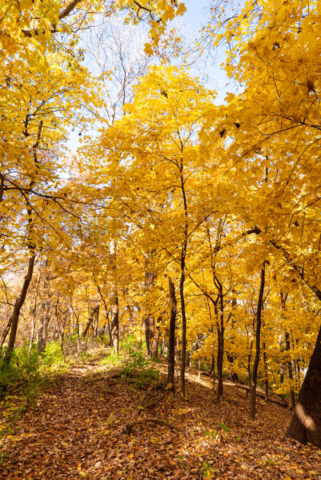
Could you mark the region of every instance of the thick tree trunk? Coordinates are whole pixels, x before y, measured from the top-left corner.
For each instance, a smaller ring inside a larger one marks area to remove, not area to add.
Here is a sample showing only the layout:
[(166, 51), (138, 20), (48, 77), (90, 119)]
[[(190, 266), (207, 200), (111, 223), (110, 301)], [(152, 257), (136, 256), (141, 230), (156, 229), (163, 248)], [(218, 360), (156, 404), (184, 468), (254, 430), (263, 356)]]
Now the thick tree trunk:
[(300, 391), (297, 403), (295, 407), (291, 422), (286, 435), (298, 440), (300, 443), (305, 444), (308, 442), (321, 449), (321, 327), (320, 329), (317, 340), (303, 384)]
[(175, 335), (176, 323), (177, 307), (177, 303), (175, 291), (175, 287), (170, 277), (168, 277), (169, 283), (169, 289), (171, 310), (170, 315), (169, 336), (168, 359), (168, 383), (171, 383), (174, 391), (175, 388)]
[(28, 264), (28, 268), (26, 276), (25, 276), (21, 292), (19, 298), (16, 300), (14, 308), (11, 319), (11, 326), (10, 335), (6, 352), (5, 359), (5, 364), (10, 362), (11, 355), (14, 348), (19, 319), (21, 309), (25, 301), (27, 294), (29, 286), (31, 282), (34, 269), (35, 259), (35, 253), (29, 259)]
[(257, 376), (260, 358), (260, 349), (261, 333), (262, 317), (263, 301), (263, 297), (265, 282), (265, 262), (261, 271), (261, 280), (257, 311), (256, 320), (256, 346), (255, 357), (252, 372), (252, 382), (250, 394), (250, 418), (254, 420), (256, 412), (256, 396)]

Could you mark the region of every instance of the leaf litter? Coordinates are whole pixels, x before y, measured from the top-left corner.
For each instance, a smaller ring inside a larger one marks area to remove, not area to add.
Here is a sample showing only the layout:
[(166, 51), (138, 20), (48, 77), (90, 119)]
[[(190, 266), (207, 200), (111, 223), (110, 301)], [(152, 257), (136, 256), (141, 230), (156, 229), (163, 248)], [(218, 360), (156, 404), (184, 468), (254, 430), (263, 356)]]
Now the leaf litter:
[[(224, 394), (220, 404), (215, 404), (213, 389), (210, 381), (201, 379), (190, 370), (187, 374), (187, 401), (170, 391), (156, 392), (141, 392), (116, 377), (112, 368), (87, 365), (83, 368), (74, 368), (56, 375), (38, 398), (37, 404), (20, 416), (13, 429), (1, 437), (0, 479), (88, 479), (109, 480), (164, 479), (181, 480), (211, 478), (219, 480), (274, 479), (291, 480), (302, 479), (321, 480), (321, 451), (311, 445), (304, 446), (294, 441), (283, 438), (291, 417), (291, 412), (280, 405), (268, 403), (259, 398), (257, 404), (257, 418), (254, 422), (249, 419), (249, 402), (233, 384), (224, 384)], [(126, 431), (125, 427), (132, 419), (140, 419)], [(144, 422), (146, 418), (158, 419), (166, 423), (152, 421)], [(164, 374), (166, 366), (159, 365), (159, 371)]]

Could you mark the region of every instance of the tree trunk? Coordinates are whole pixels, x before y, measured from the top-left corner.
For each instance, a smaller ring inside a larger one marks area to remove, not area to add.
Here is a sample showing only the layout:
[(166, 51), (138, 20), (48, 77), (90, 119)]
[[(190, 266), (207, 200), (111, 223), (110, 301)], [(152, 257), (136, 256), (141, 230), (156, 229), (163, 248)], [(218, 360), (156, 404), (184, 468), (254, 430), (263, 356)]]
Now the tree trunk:
[(116, 291), (114, 295), (110, 298), (110, 302), (111, 324), (111, 343), (116, 353), (119, 354), (119, 312), (118, 293), (116, 288)]
[[(290, 406), (291, 410), (294, 410), (295, 406), (295, 397), (293, 387), (293, 379), (292, 362), (290, 358), (288, 360), (288, 370), (289, 378), (291, 383), (290, 388)], [(286, 332), (285, 335), (286, 350), (290, 356), (291, 345), (290, 347), (290, 337), (288, 332)]]
[(48, 311), (49, 309), (47, 308), (45, 313), (41, 316), (40, 321), (38, 333), (38, 340), (37, 347), (38, 355), (43, 355), (44, 352), (46, 347), (48, 326), (51, 318)]
[(263, 297), (265, 281), (265, 261), (263, 267), (261, 271), (261, 282), (258, 303), (256, 319), (256, 347), (254, 363), (252, 373), (252, 382), (250, 396), (250, 418), (254, 420), (256, 412), (256, 397), (257, 375), (260, 358), (260, 343), (261, 329), (262, 319)]
[(263, 355), (264, 367), (265, 385), (265, 391), (266, 401), (268, 401), (269, 397), (269, 392), (268, 373), (268, 369), (266, 351), (266, 345), (264, 341), (263, 346)]
[(7, 324), (3, 332), (2, 338), (1, 341), (0, 347), (1, 349), (3, 345), (10, 330), (12, 322), (13, 316), (11, 315)]
[(158, 358), (158, 353), (159, 335), (159, 329), (158, 327), (154, 325), (153, 330), (153, 334), (151, 339), (150, 340), (150, 355), (151, 357)]
[(155, 321), (153, 316), (148, 315), (145, 319), (144, 321), (145, 331), (145, 337), (147, 353), (150, 357), (151, 355), (151, 345), (154, 334), (154, 331)]
[(297, 404), (295, 407), (291, 422), (286, 434), (303, 444), (310, 443), (321, 449), (321, 327), (320, 329), (317, 340), (304, 381), (299, 394)]
[(218, 342), (217, 357), (217, 361), (218, 383), (217, 385), (216, 400), (218, 404), (223, 393), (223, 365), (224, 343), (224, 330), (221, 328), (217, 327), (217, 336)]
[(187, 325), (185, 305), (184, 291), (185, 273), (185, 257), (182, 261), (183, 266), (182, 267), (180, 281), (180, 297), (181, 301), (182, 321), (182, 339), (181, 362), (181, 394), (185, 400), (185, 379), (186, 357), (186, 349), (187, 343), (186, 339), (187, 329)]
[(114, 349), (115, 353), (119, 354), (119, 302), (118, 293), (117, 270), (117, 263), (116, 242), (114, 238), (110, 244), (110, 251), (112, 262), (112, 268), (113, 276), (111, 288), (110, 304), (111, 322), (111, 343)]
[(170, 277), (168, 277), (169, 283), (169, 289), (171, 310), (170, 315), (169, 336), (168, 359), (168, 383), (171, 383), (174, 391), (175, 388), (175, 333), (176, 323), (177, 307), (177, 303), (175, 291), (175, 287)]
[(88, 321), (84, 331), (83, 332), (82, 336), (83, 338), (86, 337), (87, 333), (88, 333), (89, 329), (93, 322), (97, 315), (98, 317), (99, 313), (99, 309), (100, 307), (99, 305), (95, 306), (97, 307), (91, 308), (89, 320)]
[(20, 295), (18, 299), (16, 300), (14, 308), (11, 319), (11, 326), (10, 335), (6, 352), (5, 359), (5, 363), (9, 363), (11, 358), (12, 352), (14, 348), (19, 319), (20, 312), (26, 298), (29, 286), (31, 282), (34, 268), (35, 260), (35, 252), (29, 259), (27, 273), (25, 277)]

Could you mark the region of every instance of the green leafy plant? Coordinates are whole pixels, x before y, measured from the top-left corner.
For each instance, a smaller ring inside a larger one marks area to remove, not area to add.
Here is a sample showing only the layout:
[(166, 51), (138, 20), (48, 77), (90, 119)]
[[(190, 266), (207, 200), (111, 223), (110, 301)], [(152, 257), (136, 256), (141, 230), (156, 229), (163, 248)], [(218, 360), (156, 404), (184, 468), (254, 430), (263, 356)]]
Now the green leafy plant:
[(44, 353), (41, 357), (41, 366), (45, 368), (45, 369), (52, 368), (56, 369), (58, 368), (65, 367), (65, 363), (63, 353), (61, 349), (61, 346), (59, 342), (49, 342), (46, 346)]
[(187, 456), (181, 455), (179, 455), (179, 460), (181, 467), (182, 468), (186, 468), (185, 462), (184, 461), (186, 457)]
[(215, 469), (213, 468), (211, 464), (210, 464), (205, 461), (203, 464), (201, 471), (203, 474), (204, 478), (211, 478), (213, 473), (215, 473)]
[(27, 343), (23, 347), (15, 348), (12, 352), (10, 362), (5, 361), (4, 352), (0, 351), (0, 389), (2, 392), (6, 392), (20, 389), (32, 396), (41, 381), (41, 376), (39, 370), (39, 360), (36, 348), (33, 346), (30, 352)]
[(152, 362), (156, 363), (160, 363), (162, 361), (157, 357), (159, 356), (153, 355), (151, 359)]
[(214, 439), (217, 437), (217, 433), (214, 429), (213, 431), (211, 430), (206, 430), (205, 433), (205, 435), (207, 438)]
[(150, 366), (149, 362), (143, 356), (142, 352), (138, 351), (139, 352), (131, 352), (130, 357), (125, 363), (123, 367), (120, 372), (120, 376), (121, 376), (123, 380), (130, 381), (136, 385), (136, 387), (141, 388), (150, 384), (158, 379), (159, 375), (158, 371), (153, 367), (155, 366)]
[(8, 455), (4, 453), (0, 452), (0, 467), (3, 465), (5, 457), (6, 458), (8, 458)]
[(219, 422), (219, 426), (222, 428), (225, 433), (229, 432), (230, 428), (224, 423), (223, 422)]
[(123, 350), (129, 353), (133, 352), (135, 350), (136, 340), (135, 342), (135, 337), (131, 335), (130, 335), (122, 342), (120, 342), (120, 346), (121, 350)]

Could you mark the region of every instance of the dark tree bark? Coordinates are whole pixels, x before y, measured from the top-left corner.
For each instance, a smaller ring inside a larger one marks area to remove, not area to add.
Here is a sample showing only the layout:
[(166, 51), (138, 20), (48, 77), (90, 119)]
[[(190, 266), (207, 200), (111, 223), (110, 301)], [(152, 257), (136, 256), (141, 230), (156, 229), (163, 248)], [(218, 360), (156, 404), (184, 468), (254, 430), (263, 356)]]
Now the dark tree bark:
[(85, 328), (82, 334), (83, 339), (85, 337), (86, 337), (90, 327), (95, 319), (99, 314), (99, 312), (100, 306), (98, 305), (93, 308), (90, 309), (90, 314), (89, 319)]
[(168, 277), (169, 283), (169, 289), (171, 310), (170, 315), (169, 337), (168, 360), (168, 383), (171, 383), (174, 391), (175, 387), (175, 333), (176, 323), (177, 307), (177, 303), (174, 284), (170, 277)]
[(266, 401), (270, 400), (269, 399), (269, 390), (268, 373), (268, 369), (266, 351), (266, 345), (264, 341), (263, 346), (263, 355), (264, 367), (264, 371), (265, 381), (264, 379), (265, 387), (265, 393)]
[(11, 327), (13, 316), (11, 315), (7, 324), (3, 332), (2, 338), (1, 340), (0, 349), (3, 346), (9, 332)]
[[(295, 396), (292, 384), (293, 380), (293, 375), (292, 362), (290, 358), (288, 360), (288, 372), (289, 378), (291, 382), (290, 393), (290, 406), (291, 410), (294, 410), (295, 406)], [(286, 332), (285, 335), (286, 351), (290, 353), (291, 348), (290, 341), (290, 336), (288, 332)]]
[(223, 366), (224, 344), (224, 326), (223, 328), (218, 326), (217, 329), (217, 338), (218, 342), (217, 355), (217, 365), (218, 381), (216, 395), (216, 399), (217, 403), (219, 403), (222, 395), (223, 395)]
[(184, 399), (185, 397), (185, 380), (186, 358), (186, 351), (187, 341), (186, 337), (187, 333), (187, 323), (185, 305), (184, 291), (185, 275), (185, 253), (184, 255), (184, 259), (182, 255), (181, 267), (180, 288), (181, 309), (182, 313), (182, 339), (181, 362), (181, 393)]
[(305, 444), (308, 442), (321, 449), (321, 327), (304, 381), (299, 394), (297, 403), (295, 407), (292, 419), (286, 435), (298, 440), (300, 443)]
[(115, 295), (110, 298), (110, 303), (111, 325), (111, 342), (115, 352), (119, 355), (119, 309), (118, 294), (116, 291)]
[(11, 326), (10, 335), (6, 352), (5, 359), (5, 363), (9, 363), (11, 358), (12, 352), (14, 348), (19, 319), (20, 312), (26, 298), (29, 286), (31, 282), (34, 269), (35, 259), (35, 252), (31, 257), (29, 257), (27, 274), (25, 276), (21, 292), (19, 298), (16, 300), (14, 308), (11, 319)]
[[(155, 353), (155, 340), (158, 348), (158, 332), (156, 332), (155, 320), (154, 316), (148, 313), (144, 320), (145, 331), (145, 335), (146, 347), (148, 356), (152, 357)], [(155, 281), (155, 274), (153, 270), (153, 251), (147, 251), (145, 254), (145, 288), (147, 296)]]
[(111, 256), (113, 277), (111, 286), (110, 299), (111, 328), (111, 343), (116, 353), (119, 354), (119, 302), (118, 291), (117, 268), (117, 247), (115, 239), (112, 239), (110, 246), (110, 252)]
[[(96, 286), (97, 286), (97, 290), (100, 296), (104, 306), (106, 318), (106, 321), (108, 329), (109, 336), (110, 338), (110, 342), (112, 342), (111, 326), (109, 320), (109, 311), (107, 305), (107, 303), (103, 294), (96, 278), (95, 274), (93, 272), (93, 276)], [(105, 326), (103, 334), (100, 333), (101, 339), (105, 332)]]
[(219, 292), (218, 297), (220, 301), (220, 312), (218, 311), (217, 304), (215, 306), (215, 311), (217, 318), (217, 338), (218, 342), (217, 355), (217, 362), (218, 382), (216, 394), (216, 400), (218, 404), (223, 393), (223, 368), (224, 346), (224, 330), (225, 332), (224, 323), (224, 306), (223, 289), (222, 285), (216, 277), (216, 284), (218, 288)]
[(257, 311), (256, 318), (256, 344), (255, 357), (252, 372), (252, 377), (250, 397), (250, 418), (254, 420), (256, 412), (256, 395), (257, 377), (258, 369), (260, 358), (260, 351), (261, 331), (262, 317), (263, 301), (263, 297), (265, 282), (265, 261), (263, 267), (261, 271), (261, 280)]

